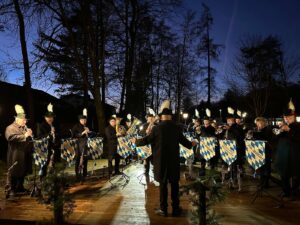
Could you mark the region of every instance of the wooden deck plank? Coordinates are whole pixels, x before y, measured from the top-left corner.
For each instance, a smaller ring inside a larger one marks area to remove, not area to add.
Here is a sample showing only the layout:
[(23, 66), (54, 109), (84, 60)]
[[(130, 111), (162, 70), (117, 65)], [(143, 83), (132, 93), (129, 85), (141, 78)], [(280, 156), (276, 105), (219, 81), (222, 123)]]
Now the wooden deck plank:
[[(143, 166), (140, 164), (132, 164), (124, 171), (130, 177), (130, 181), (123, 189), (120, 185), (124, 181), (118, 175), (112, 182), (118, 185), (111, 189), (111, 185), (106, 179), (91, 177), (83, 184), (77, 183), (68, 189), (70, 193), (74, 198), (76, 206), (72, 215), (68, 218), (68, 222), (74, 224), (116, 224), (158, 225), (162, 224), (171, 225), (182, 225), (189, 224), (188, 219), (188, 211), (190, 208), (188, 196), (181, 196), (181, 204), (184, 210), (184, 215), (178, 218), (170, 217), (165, 218), (155, 215), (154, 211), (159, 205), (159, 189), (156, 183), (151, 182), (146, 185), (141, 185), (137, 177), (143, 172)], [(235, 191), (228, 194), (225, 201), (214, 206), (214, 210), (221, 216), (220, 220), (221, 224), (244, 224), (255, 225), (260, 224), (265, 225), (282, 224), (286, 225), (299, 224), (300, 218), (300, 201), (285, 202), (285, 207), (280, 209), (274, 208), (275, 204), (268, 197), (258, 198), (254, 204), (250, 204), (252, 197), (251, 197), (255, 189), (252, 183), (250, 182), (244, 192), (239, 194)], [(15, 201), (5, 200), (2, 193), (0, 196), (0, 224), (7, 224), (7, 220), (12, 224), (19, 224), (23, 221), (43, 221), (49, 220), (53, 217), (46, 205), (38, 203), (36, 199), (28, 196), (23, 196), (19, 199)], [(97, 170), (107, 164), (105, 160), (97, 161)], [(277, 194), (281, 191), (279, 187), (271, 187), (272, 194)], [(182, 179), (182, 183), (186, 182)]]

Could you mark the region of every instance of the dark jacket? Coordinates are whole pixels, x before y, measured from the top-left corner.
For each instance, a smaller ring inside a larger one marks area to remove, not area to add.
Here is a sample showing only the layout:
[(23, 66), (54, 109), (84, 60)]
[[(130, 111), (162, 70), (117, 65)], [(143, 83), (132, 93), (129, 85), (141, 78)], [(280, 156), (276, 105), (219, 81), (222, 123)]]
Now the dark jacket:
[(192, 148), (192, 143), (186, 139), (183, 135), (181, 130), (178, 125), (171, 121), (163, 121), (157, 125), (153, 127), (152, 132), (144, 138), (137, 140), (136, 146), (140, 146), (150, 144), (153, 146), (152, 150), (154, 170), (154, 179), (160, 182), (165, 182), (168, 180), (171, 182), (175, 182), (179, 181), (180, 175), (180, 160), (179, 143), (188, 148)]
[(202, 126), (201, 128), (201, 132), (200, 136), (203, 137), (215, 137), (215, 128), (210, 125), (208, 127)]
[(32, 172), (32, 142), (30, 142), (29, 136), (26, 140), (25, 135), (26, 131), (24, 127), (19, 126), (18, 124), (14, 122), (6, 128), (5, 135), (6, 139), (8, 143), (7, 164), (8, 168), (17, 161), (18, 162), (11, 172), (11, 176), (14, 177), (23, 177)]
[(288, 132), (283, 132), (279, 135), (278, 139), (279, 138), (276, 149), (276, 154), (275, 167), (278, 171), (281, 176), (287, 177), (296, 176), (300, 176), (300, 124), (296, 122), (289, 125), (290, 131)]
[(235, 140), (236, 142), (237, 153), (237, 157), (238, 163), (242, 163), (241, 161), (245, 155), (245, 145), (244, 140), (245, 136), (244, 135), (244, 131), (238, 125), (234, 123), (233, 125), (229, 127), (229, 129), (225, 131), (225, 133), (224, 138), (230, 140)]
[(253, 139), (256, 140), (266, 141), (265, 148), (265, 155), (266, 161), (267, 163), (271, 163), (272, 156), (272, 152), (274, 137), (274, 135), (272, 131), (272, 127), (268, 126), (265, 127), (259, 131), (254, 131), (253, 134)]
[(78, 149), (76, 149), (76, 153), (77, 155), (86, 154), (87, 148), (87, 142), (88, 136), (86, 134), (82, 134), (82, 133), (85, 129), (85, 128), (82, 124), (78, 123), (77, 124), (73, 126), (72, 131), (73, 137), (78, 139)]
[(51, 126), (45, 121), (41, 122), (43, 123), (38, 124), (37, 129), (37, 138), (42, 139), (40, 138), (45, 138), (49, 137), (48, 148), (48, 154), (52, 155), (52, 148), (55, 152), (55, 161), (59, 161), (60, 159), (60, 139), (57, 131), (55, 127), (55, 136), (54, 138), (51, 134)]
[(109, 160), (113, 159), (116, 153), (117, 153), (118, 141), (116, 134), (116, 129), (110, 125), (105, 128), (105, 140), (104, 145), (108, 152), (108, 158)]

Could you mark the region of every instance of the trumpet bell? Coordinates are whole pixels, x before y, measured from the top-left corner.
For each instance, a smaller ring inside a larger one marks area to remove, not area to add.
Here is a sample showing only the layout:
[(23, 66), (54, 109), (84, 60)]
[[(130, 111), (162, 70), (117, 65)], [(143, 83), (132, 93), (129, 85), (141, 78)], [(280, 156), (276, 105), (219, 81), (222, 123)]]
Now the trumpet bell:
[(278, 135), (282, 132), (282, 130), (278, 128), (273, 128), (272, 130), (273, 134)]

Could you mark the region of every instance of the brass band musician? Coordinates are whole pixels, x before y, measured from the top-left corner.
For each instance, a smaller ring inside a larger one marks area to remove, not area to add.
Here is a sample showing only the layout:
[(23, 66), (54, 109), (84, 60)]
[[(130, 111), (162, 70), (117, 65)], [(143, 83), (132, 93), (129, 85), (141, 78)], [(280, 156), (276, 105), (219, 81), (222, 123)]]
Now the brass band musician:
[(87, 126), (87, 108), (83, 109), (83, 113), (78, 116), (79, 121), (72, 129), (72, 131), (73, 137), (78, 139), (78, 149), (76, 150), (75, 161), (75, 170), (76, 178), (79, 180), (81, 177), (83, 181), (87, 175), (87, 167), (88, 163), (87, 154), (87, 146), (88, 136), (90, 132), (89, 128)]
[(283, 193), (282, 197), (293, 198), (297, 194), (299, 186), (300, 168), (300, 132), (300, 124), (296, 120), (296, 112), (295, 107), (291, 99), (287, 107), (289, 108), (285, 110), (283, 117), (284, 117), (285, 124), (281, 125), (280, 132), (278, 135), (279, 138), (277, 146), (275, 167), (278, 171), (281, 177), (283, 189)]
[(17, 114), (15, 117), (15, 121), (6, 128), (5, 132), (5, 136), (8, 142), (7, 164), (8, 168), (17, 163), (11, 170), (10, 178), (9, 183), (10, 181), (10, 196), (12, 197), (18, 192), (22, 192), (26, 191), (24, 187), (24, 179), (26, 175), (32, 173), (32, 142), (31, 142), (33, 135), (32, 130), (26, 127), (27, 120), (25, 112), (22, 106), (18, 105), (15, 105), (15, 110)]
[[(48, 167), (52, 167), (54, 162), (56, 162), (60, 160), (59, 143), (58, 139), (54, 125), (54, 121), (55, 115), (53, 111), (53, 105), (50, 103), (47, 107), (47, 112), (45, 113), (44, 120), (42, 123), (38, 124), (37, 129), (37, 138), (49, 138), (47, 149), (48, 150), (47, 155), (47, 160), (45, 164), (42, 168), (42, 171), (41, 178), (45, 176), (46, 176)], [(52, 154), (52, 150), (54, 150), (54, 154)]]

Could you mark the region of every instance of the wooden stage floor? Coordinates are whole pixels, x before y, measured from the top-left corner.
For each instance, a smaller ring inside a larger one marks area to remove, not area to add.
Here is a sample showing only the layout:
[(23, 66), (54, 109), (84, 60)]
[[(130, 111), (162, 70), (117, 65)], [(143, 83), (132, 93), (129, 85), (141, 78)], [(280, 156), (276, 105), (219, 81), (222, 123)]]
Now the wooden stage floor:
[[(189, 224), (188, 215), (189, 207), (189, 196), (181, 196), (181, 204), (185, 213), (180, 217), (161, 217), (154, 214), (154, 209), (159, 206), (159, 191), (156, 183), (151, 178), (149, 183), (143, 178), (142, 185), (137, 177), (143, 173), (143, 165), (138, 163), (129, 165), (124, 172), (130, 177), (130, 181), (126, 185), (122, 186), (125, 182), (119, 175), (112, 180), (113, 186), (106, 179), (93, 176), (90, 177), (82, 184), (77, 183), (70, 188), (70, 192), (74, 197), (76, 206), (74, 211), (68, 219), (68, 223), (75, 224), (128, 224), (145, 225), (143, 224), (159, 225), (163, 224), (182, 225)], [(253, 205), (251, 203), (252, 195), (254, 191), (254, 186), (248, 180), (245, 184), (244, 192), (240, 193), (233, 191), (228, 193), (225, 201), (216, 205), (214, 208), (216, 212), (220, 216), (220, 224), (234, 224), (238, 225), (245, 224), (254, 225), (300, 224), (300, 199), (290, 202), (286, 200), (284, 208), (275, 208), (275, 203), (267, 197), (258, 198)], [(46, 205), (38, 203), (36, 199), (28, 196), (23, 196), (15, 200), (5, 200), (2, 186), (0, 198), (0, 224), (35, 224), (29, 221), (48, 221), (53, 217)], [(107, 162), (102, 160), (97, 162), (97, 174), (103, 174), (98, 170)], [(273, 185), (271, 189), (272, 194), (278, 194), (281, 190)], [(184, 179), (182, 179), (181, 183), (185, 183)]]

